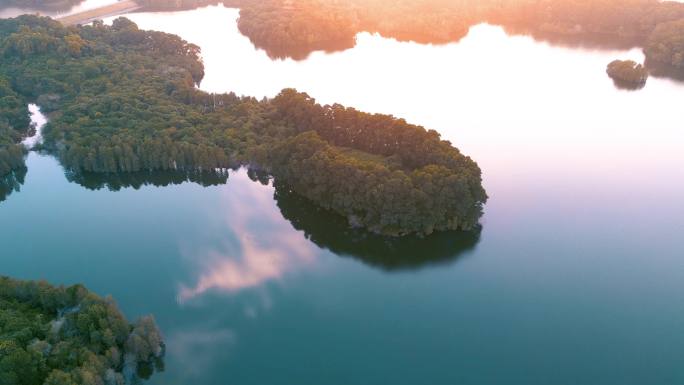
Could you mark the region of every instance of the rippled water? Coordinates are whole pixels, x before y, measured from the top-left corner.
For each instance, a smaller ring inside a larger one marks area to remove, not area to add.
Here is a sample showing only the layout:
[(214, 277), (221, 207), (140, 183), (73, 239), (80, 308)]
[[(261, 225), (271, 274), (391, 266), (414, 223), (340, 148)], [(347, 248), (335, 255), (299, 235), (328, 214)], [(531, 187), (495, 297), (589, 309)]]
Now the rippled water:
[[(642, 91), (617, 90), (605, 73), (606, 64), (616, 58), (644, 59), (640, 50), (614, 51), (556, 47), (522, 36), (507, 36), (498, 26), (478, 25), (460, 42), (442, 46), (423, 46), (360, 33), (356, 48), (332, 54), (315, 53), (305, 61), (272, 61), (236, 31), (237, 10), (213, 7), (184, 12), (129, 15), (139, 26), (178, 34), (202, 47), (207, 74), (201, 88), (216, 92), (230, 91), (259, 97), (275, 95), (282, 87), (297, 87), (325, 103), (338, 102), (372, 112), (390, 113), (437, 130), (481, 164), (489, 199), (481, 234), (451, 234), (394, 243), (349, 231), (339, 221), (282, 190), (251, 181), (244, 169), (230, 174), (226, 185), (203, 187), (194, 183), (91, 191), (68, 181), (55, 159), (31, 153), (25, 186), (0, 205), (0, 273), (22, 278), (44, 278), (57, 283), (82, 282), (102, 294), (112, 294), (129, 316), (154, 312), (169, 344), (165, 372), (152, 377), (152, 384), (470, 384), (683, 384), (684, 260), (684, 114), (680, 111), (684, 84), (652, 77)], [(169, 184), (173, 177), (158, 177), (156, 184)], [(123, 180), (118, 185), (138, 185), (142, 180)]]

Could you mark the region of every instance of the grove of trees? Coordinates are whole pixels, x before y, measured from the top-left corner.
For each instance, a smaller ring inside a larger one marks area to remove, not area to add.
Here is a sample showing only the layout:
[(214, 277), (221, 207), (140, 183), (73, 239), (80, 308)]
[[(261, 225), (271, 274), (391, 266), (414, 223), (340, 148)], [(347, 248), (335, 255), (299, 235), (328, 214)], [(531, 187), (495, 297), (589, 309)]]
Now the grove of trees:
[(107, 384), (122, 385), (136, 379), (136, 373), (147, 375), (152, 364), (160, 368), (164, 347), (160, 333), (152, 317), (143, 317), (133, 324), (128, 322), (111, 298), (101, 298), (80, 285), (68, 287), (56, 287), (45, 282), (19, 281), (0, 276), (0, 385), (34, 385)]
[(57, 156), (73, 180), (86, 181), (80, 173), (134, 173), (143, 184), (153, 171), (168, 171), (186, 178), (246, 165), (263, 170), (291, 184), (295, 190), (320, 206), (328, 208), (347, 218), (351, 224), (387, 235), (428, 234), (438, 230), (475, 228), (487, 197), (481, 185), (481, 173), (475, 162), (441, 139), (439, 134), (390, 116), (368, 114), (338, 105), (322, 106), (305, 94), (285, 89), (277, 98), (260, 100), (228, 94), (209, 94), (196, 89), (204, 74), (198, 47), (166, 33), (139, 30), (135, 24), (124, 18), (116, 19), (110, 27), (97, 22), (90, 26), (67, 28), (47, 18), (23, 16), (16, 19), (0, 20), (0, 78), (9, 79), (9, 89), (25, 101), (36, 101), (51, 118), (43, 130), (45, 140), (42, 149)]
[(10, 173), (22, 169), (24, 164), (23, 159), (25, 151), (22, 145), (17, 144), (23, 136), (28, 133), (30, 120), (26, 100), (15, 92), (11, 87), (7, 78), (0, 76), (0, 176), (4, 176)]

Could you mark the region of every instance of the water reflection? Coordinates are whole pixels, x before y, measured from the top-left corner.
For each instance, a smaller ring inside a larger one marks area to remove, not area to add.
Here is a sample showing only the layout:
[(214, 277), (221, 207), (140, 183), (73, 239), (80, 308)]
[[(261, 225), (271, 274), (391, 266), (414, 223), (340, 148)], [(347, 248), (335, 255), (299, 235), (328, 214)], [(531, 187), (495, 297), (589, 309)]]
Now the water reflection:
[[(521, 35), (528, 36), (539, 42), (544, 42), (557, 47), (561, 47), (577, 49), (592, 49), (608, 51), (613, 50), (625, 50), (640, 49), (645, 43), (642, 39), (622, 37), (606, 34), (556, 34), (523, 27), (505, 26), (503, 28), (508, 35)], [(659, 78), (666, 78), (684, 83), (684, 69), (675, 67), (664, 63), (657, 62), (650, 60), (646, 60), (644, 64), (648, 70), (650, 75)], [(636, 90), (644, 88), (644, 84), (637, 85), (613, 79), (615, 86), (620, 89), (631, 90)]]
[(655, 62), (651, 60), (646, 60), (645, 66), (648, 70), (650, 75), (654, 77), (661, 78), (666, 78), (681, 82), (684, 82), (684, 68), (679, 68), (663, 63)]
[(640, 83), (634, 83), (615, 78), (612, 79), (614, 85), (617, 89), (629, 91), (634, 91), (639, 90), (644, 88), (646, 84), (646, 82)]
[(228, 293), (235, 293), (245, 289), (258, 287), (268, 282), (281, 279), (286, 274), (299, 269), (314, 262), (315, 250), (302, 234), (293, 232), (291, 226), (279, 213), (273, 199), (273, 187), (269, 185), (265, 186), (251, 181), (244, 168), (232, 174), (233, 182), (222, 193), (219, 213), (226, 213), (222, 224), (234, 238), (224, 240), (214, 247), (189, 252), (193, 260), (202, 261), (204, 265), (195, 284), (190, 286), (181, 285), (177, 299), (182, 303), (197, 297), (209, 291), (218, 291)]
[(357, 259), (368, 265), (388, 271), (413, 270), (432, 265), (451, 263), (474, 250), (480, 239), (480, 230), (465, 232), (442, 232), (423, 238), (409, 236), (398, 238), (384, 237), (361, 230), (350, 228), (345, 218), (322, 208), (317, 207), (306, 199), (294, 193), (284, 184), (276, 183), (275, 198), (282, 214), (292, 225), (295, 229), (303, 231), (308, 239), (319, 247), (330, 250), (338, 255)]
[(85, 0), (81, 1), (75, 0), (70, 0), (61, 2), (55, 5), (46, 5), (41, 1), (34, 1), (31, 7), (24, 7), (8, 6), (2, 1), (0, 1), (0, 18), (10, 18), (25, 14), (39, 14), (43, 16), (57, 17), (61, 17), (81, 12), (115, 3), (120, 0)]
[(215, 244), (203, 241), (185, 248), (184, 253), (195, 266), (200, 266), (195, 283), (181, 283), (176, 299), (182, 304), (211, 291), (233, 293), (252, 288), (258, 288), (271, 281), (279, 281), (286, 275), (313, 264), (319, 248), (329, 250), (338, 255), (357, 259), (368, 265), (387, 271), (413, 270), (432, 265), (452, 263), (475, 249), (480, 239), (480, 231), (439, 233), (423, 238), (413, 237), (391, 238), (379, 236), (360, 229), (351, 229), (343, 217), (318, 207), (290, 190), (285, 183), (272, 183), (270, 176), (250, 168), (227, 172), (148, 172), (120, 174), (67, 173), (68, 180), (91, 190), (107, 189), (117, 191), (126, 188), (138, 189), (146, 185), (161, 186), (177, 185), (188, 182), (206, 186), (225, 185), (230, 176), (231, 183), (221, 190), (221, 199), (216, 211), (219, 215), (218, 233), (221, 239)]
[(643, 45), (642, 39), (617, 36), (613, 34), (603, 33), (586, 33), (570, 34), (556, 33), (540, 30), (535, 27), (517, 25), (513, 25), (502, 23), (493, 23), (501, 26), (508, 36), (512, 36), (517, 35), (528, 36), (539, 42), (544, 42), (559, 47), (583, 49), (614, 50), (628, 50), (639, 47)]
[(356, 44), (355, 36), (354, 38), (347, 40), (331, 41), (326, 43), (325, 47), (322, 47), (314, 49), (306, 46), (278, 47), (279, 46), (269, 47), (261, 46), (254, 43), (256, 48), (264, 51), (270, 59), (277, 60), (282, 60), (291, 59), (297, 61), (306, 60), (312, 53), (317, 52), (332, 53), (344, 51), (353, 48)]
[(0, 202), (6, 200), (9, 195), (14, 192), (19, 192), (21, 187), (24, 183), (27, 172), (27, 168), (23, 167), (8, 174), (4, 176), (0, 176)]
[(66, 172), (66, 176), (69, 181), (80, 185), (90, 190), (98, 190), (106, 188), (111, 191), (118, 191), (124, 188), (132, 188), (137, 190), (144, 186), (149, 186), (164, 187), (172, 185), (179, 185), (187, 182), (199, 184), (204, 187), (222, 185), (227, 183), (230, 173), (226, 170), (217, 170), (215, 171), (159, 171), (123, 173), (82, 173)]
[(221, 354), (220, 353), (234, 344), (236, 338), (235, 334), (231, 329), (216, 329), (180, 330), (172, 334), (167, 337), (167, 354), (173, 357), (178, 362), (184, 363), (183, 367), (182, 376), (185, 379), (200, 377), (207, 372)]

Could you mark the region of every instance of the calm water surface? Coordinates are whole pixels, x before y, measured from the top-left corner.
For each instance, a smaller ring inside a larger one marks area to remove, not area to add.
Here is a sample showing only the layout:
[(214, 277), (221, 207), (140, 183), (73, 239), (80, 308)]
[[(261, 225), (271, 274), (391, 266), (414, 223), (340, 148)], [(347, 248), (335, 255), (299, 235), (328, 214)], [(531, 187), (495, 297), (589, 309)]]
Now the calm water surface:
[(9, 8), (4, 8), (0, 7), (0, 18), (9, 18), (24, 14), (38, 14), (42, 16), (61, 17), (89, 10), (115, 3), (121, 0), (85, 0), (80, 3), (66, 10), (57, 11), (26, 9), (13, 7)]
[(339, 222), (287, 194), (274, 194), (274, 187), (251, 181), (244, 169), (231, 173), (227, 184), (207, 188), (191, 182), (174, 186), (89, 190), (68, 181), (55, 159), (31, 153), (25, 185), (0, 205), (0, 273), (20, 278), (43, 279), (65, 284), (82, 282), (100, 294), (112, 294), (130, 317), (153, 312), (165, 334), (168, 347), (165, 372), (152, 376), (151, 384), (472, 384), (569, 385), (684, 384), (684, 239), (684, 116), (681, 106), (684, 84), (652, 77), (641, 92), (618, 91), (604, 73), (606, 64), (616, 58), (644, 59), (640, 51), (605, 51), (554, 47), (522, 36), (507, 36), (500, 28), (481, 24), (460, 42), (443, 46), (422, 46), (360, 33), (356, 49), (332, 54), (315, 53), (305, 61), (272, 61), (236, 31), (237, 10), (212, 7), (186, 12), (129, 15), (141, 27), (175, 33), (202, 47), (207, 73), (202, 89), (270, 97), (286, 86), (306, 91), (323, 103), (338, 102), (372, 112), (390, 113), (437, 130), (480, 163), (489, 196), (481, 234), (445, 234), (422, 241), (387, 242), (347, 231)]

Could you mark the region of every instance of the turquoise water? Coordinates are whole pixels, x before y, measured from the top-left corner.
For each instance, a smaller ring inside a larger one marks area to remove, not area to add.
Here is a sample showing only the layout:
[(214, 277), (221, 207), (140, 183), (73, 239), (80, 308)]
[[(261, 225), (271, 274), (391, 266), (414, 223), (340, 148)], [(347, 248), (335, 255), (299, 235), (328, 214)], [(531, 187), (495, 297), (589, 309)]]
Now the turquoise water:
[(213, 7), (186, 12), (130, 15), (142, 27), (177, 33), (202, 47), (208, 74), (201, 87), (213, 91), (231, 90), (261, 97), (292, 85), (325, 102), (338, 101), (371, 112), (391, 113), (437, 130), (480, 163), (489, 196), (481, 232), (442, 234), (422, 240), (391, 241), (348, 230), (338, 219), (287, 193), (287, 188), (252, 181), (245, 170), (231, 171), (226, 184), (169, 183), (179, 176), (155, 175), (156, 186), (126, 179), (109, 182), (121, 188), (92, 190), (69, 181), (55, 159), (31, 152), (24, 185), (0, 204), (0, 274), (63, 284), (81, 282), (102, 295), (112, 294), (129, 317), (154, 313), (167, 341), (166, 370), (153, 376), (149, 384), (472, 384), (569, 385), (684, 384), (684, 295), (684, 116), (680, 109), (683, 84), (652, 77), (641, 92), (617, 91), (603, 71), (612, 58), (642, 58), (640, 51), (603, 51), (555, 47), (520, 36), (508, 36), (495, 26), (476, 26), (463, 41), (445, 46), (420, 46), (362, 33), (355, 49), (333, 54), (316, 53), (303, 62), (273, 61), (238, 34), (234, 26), (235, 10)]

